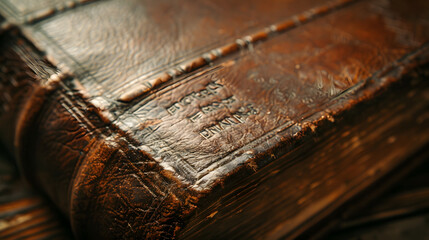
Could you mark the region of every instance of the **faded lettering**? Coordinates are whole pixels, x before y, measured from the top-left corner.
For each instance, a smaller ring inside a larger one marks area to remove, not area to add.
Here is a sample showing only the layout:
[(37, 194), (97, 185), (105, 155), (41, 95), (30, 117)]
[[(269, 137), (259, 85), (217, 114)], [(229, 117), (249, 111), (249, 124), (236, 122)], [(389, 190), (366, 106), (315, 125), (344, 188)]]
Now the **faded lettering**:
[(193, 103), (194, 101), (206, 98), (212, 95), (214, 95), (218, 93), (218, 89), (223, 88), (223, 85), (216, 82), (211, 82), (203, 89), (197, 92), (192, 92), (183, 97), (178, 101), (173, 103), (173, 104), (166, 108), (167, 112), (171, 115), (173, 115), (180, 111), (185, 107)]
[(201, 119), (203, 115), (208, 114), (212, 112), (214, 112), (223, 108), (231, 108), (233, 103), (238, 101), (237, 100), (234, 96), (232, 96), (227, 98), (226, 98), (219, 101), (216, 101), (202, 107), (201, 106), (201, 110), (187, 117), (191, 122), (195, 122), (199, 119)]
[(204, 128), (199, 131), (199, 134), (206, 139), (210, 138), (216, 134), (221, 132), (235, 125), (241, 124), (242, 123), (246, 120), (248, 116), (252, 115), (256, 115), (258, 112), (258, 110), (254, 108), (250, 103), (248, 106), (242, 107), (236, 112), (231, 115), (224, 118), (217, 122), (217, 123)]

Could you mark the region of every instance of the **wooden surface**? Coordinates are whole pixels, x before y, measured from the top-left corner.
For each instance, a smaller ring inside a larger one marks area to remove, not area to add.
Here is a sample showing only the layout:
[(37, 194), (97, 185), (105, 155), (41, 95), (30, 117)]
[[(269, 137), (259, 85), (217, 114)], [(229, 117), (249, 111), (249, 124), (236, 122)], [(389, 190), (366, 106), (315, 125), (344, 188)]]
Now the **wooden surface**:
[(0, 239), (72, 239), (72, 235), (69, 228), (67, 221), (59, 214), (55, 208), (41, 193), (34, 190), (22, 181), (18, 174), (16, 167), (13, 163), (13, 159), (5, 153), (5, 149), (1, 146), (0, 151)]
[(399, 182), (390, 190), (382, 196), (373, 201), (370, 205), (366, 207), (359, 212), (340, 223), (340, 227), (328, 234), (324, 239), (333, 239), (337, 240), (344, 239), (378, 240), (379, 239), (406, 240), (410, 239), (417, 240), (424, 240), (429, 239), (429, 161), (427, 158), (425, 163), (412, 172), (406, 177)]

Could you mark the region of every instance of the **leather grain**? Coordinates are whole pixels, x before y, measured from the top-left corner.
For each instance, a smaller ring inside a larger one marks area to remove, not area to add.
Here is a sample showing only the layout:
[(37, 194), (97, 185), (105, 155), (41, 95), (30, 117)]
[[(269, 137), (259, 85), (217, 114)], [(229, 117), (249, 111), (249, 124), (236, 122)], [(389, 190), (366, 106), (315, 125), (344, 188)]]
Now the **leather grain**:
[[(354, 1), (251, 1), (128, 1), (96, 1), (41, 15), (34, 21), (19, 21), (0, 10), (16, 26), (2, 33), (1, 84), (0, 130), (2, 141), (15, 143), (8, 147), (17, 154), (20, 165), (29, 179), (46, 192), (70, 219), (75, 235), (81, 238), (172, 238), (185, 228), (187, 221), (216, 196), (228, 193), (218, 189), (226, 179), (237, 177), (246, 168), (245, 176), (250, 175), (276, 160), (292, 150), (310, 132), (316, 132), (327, 121), (334, 121), (338, 115), (364, 100), (372, 98), (379, 90), (400, 79), (414, 68), (427, 62), (429, 53), (429, 6), (425, 0), (406, 4), (400, 0)], [(322, 198), (328, 198), (339, 191), (321, 187)], [(385, 165), (397, 166), (399, 159), (386, 159)], [(299, 230), (292, 228), (284, 234), (294, 236)], [(392, 167), (379, 172), (378, 177), (386, 175)], [(305, 212), (312, 205), (306, 205), (299, 209)], [(57, 9), (55, 3), (45, 9)]]

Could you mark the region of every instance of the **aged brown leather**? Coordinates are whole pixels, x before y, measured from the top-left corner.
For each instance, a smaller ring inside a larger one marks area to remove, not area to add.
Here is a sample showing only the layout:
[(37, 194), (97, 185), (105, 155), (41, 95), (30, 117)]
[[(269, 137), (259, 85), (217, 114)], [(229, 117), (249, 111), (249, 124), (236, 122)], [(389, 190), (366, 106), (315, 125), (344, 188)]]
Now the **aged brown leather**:
[[(221, 211), (210, 205), (245, 185), (234, 180), (250, 175), (265, 178), (261, 174), (272, 166), (285, 164), (295, 166), (285, 154), (347, 110), (374, 95), (428, 61), (429, 5), (425, 0), (408, 3), (398, 0), (357, 1), (347, 0), (321, 1), (308, 0), (302, 1), (135, 1), (42, 1), (36, 7), (24, 0), (14, 1), (2, 0), (0, 11), (5, 18), (1, 26), (0, 138), (17, 157), (19, 165), (29, 180), (45, 191), (69, 218), (76, 236), (82, 238), (100, 237), (105, 238), (172, 238), (181, 232), (183, 237), (196, 237), (191, 227), (210, 221)], [(315, 180), (307, 183), (312, 189), (302, 192), (320, 191), (321, 202), (291, 198), (298, 211), (289, 216), (297, 226), (285, 228), (270, 237), (295, 236), (316, 223), (300, 223), (317, 215), (314, 206), (340, 205), (372, 183), (396, 169), (405, 159), (397, 156), (378, 160), (346, 175), (340, 174), (331, 181), (348, 183), (336, 189)], [(422, 136), (416, 139), (409, 153), (416, 151), (428, 142), (427, 129), (422, 127)], [(369, 172), (374, 177), (360, 178)], [(351, 164), (345, 157), (342, 164)]]

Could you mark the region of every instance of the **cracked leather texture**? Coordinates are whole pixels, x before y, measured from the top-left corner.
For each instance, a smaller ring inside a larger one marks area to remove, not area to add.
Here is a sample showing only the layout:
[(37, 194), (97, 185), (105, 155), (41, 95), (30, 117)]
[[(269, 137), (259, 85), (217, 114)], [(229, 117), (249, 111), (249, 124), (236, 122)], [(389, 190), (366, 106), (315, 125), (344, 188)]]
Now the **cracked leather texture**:
[[(47, 15), (41, 20), (18, 25), (2, 32), (0, 86), (0, 132), (2, 140), (17, 157), (22, 170), (30, 181), (45, 192), (69, 218), (75, 235), (80, 238), (142, 238), (153, 239), (172, 238), (188, 227), (187, 222), (194, 216), (213, 216), (199, 207), (215, 201), (216, 197), (227, 193), (222, 187), (224, 182), (237, 187), (232, 179), (253, 174), (290, 151), (309, 132), (315, 132), (325, 121), (335, 121), (335, 117), (358, 102), (371, 97), (381, 88), (399, 79), (412, 68), (425, 62), (428, 58), (429, 20), (429, 6), (424, 0), (406, 4), (399, 0), (345, 1), (309, 1), (132, 1), (97, 1)], [(157, 74), (170, 74), (168, 79), (128, 102), (120, 101), (120, 96), (130, 89), (148, 82)], [(187, 72), (175, 73), (180, 65), (202, 55), (214, 58)], [(274, 31), (278, 23), (289, 19), (290, 27), (283, 31)], [(326, 199), (338, 192), (328, 188), (319, 190)], [(254, 41), (244, 36), (258, 36), (262, 30), (263, 41)], [(384, 169), (379, 175), (388, 174)]]

